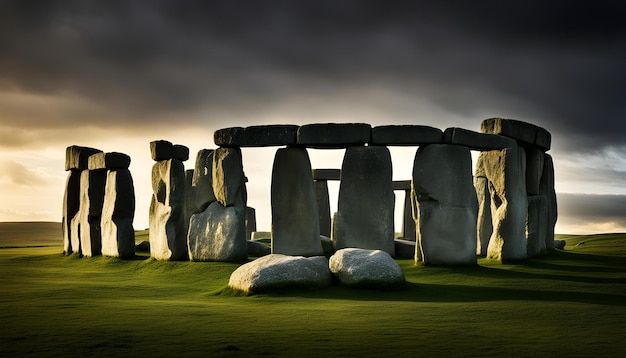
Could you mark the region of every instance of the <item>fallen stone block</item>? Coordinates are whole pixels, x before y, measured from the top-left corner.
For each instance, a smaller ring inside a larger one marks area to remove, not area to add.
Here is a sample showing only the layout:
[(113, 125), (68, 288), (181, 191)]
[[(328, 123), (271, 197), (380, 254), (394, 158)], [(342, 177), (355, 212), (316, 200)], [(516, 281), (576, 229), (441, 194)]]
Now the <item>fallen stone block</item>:
[(260, 241), (247, 240), (247, 255), (251, 257), (262, 257), (271, 254), (271, 248), (267, 245)]
[(243, 265), (238, 268), (231, 274), (228, 285), (231, 289), (242, 291), (246, 293), (260, 293), (278, 290), (296, 288), (317, 288), (329, 286), (332, 281), (331, 275), (328, 265), (328, 260), (322, 256), (311, 257), (309, 258), (276, 254), (270, 254)]
[(297, 137), (297, 144), (303, 146), (313, 148), (346, 148), (352, 146), (360, 146), (370, 142), (371, 138), (371, 125), (362, 123), (329, 123), (319, 124), (310, 124), (304, 125), (298, 128)]
[(62, 227), (63, 233), (63, 237), (64, 253), (67, 255), (79, 250), (79, 246), (72, 246), (72, 236), (77, 236), (72, 234), (72, 221), (80, 209), (80, 185), (81, 171), (73, 170), (68, 172), (68, 176), (66, 182), (63, 203)]
[(391, 255), (395, 255), (394, 236), (394, 220), (395, 198), (392, 188), (392, 176), (391, 159), (389, 151), (386, 147), (378, 146), (357, 147), (348, 147), (344, 156), (338, 201), (338, 210), (334, 217), (332, 238), (336, 245), (337, 249), (352, 247), (374, 250), (379, 249), (385, 251)]
[(79, 254), (85, 256), (97, 256), (101, 254), (101, 226), (100, 222), (104, 200), (106, 180), (106, 171), (96, 171), (84, 170), (81, 173), (80, 186), (80, 208), (74, 219), (72, 234), (77, 237), (72, 238), (72, 247), (80, 247)]
[(525, 181), (527, 195), (531, 196), (540, 194), (540, 182), (544, 165), (544, 153), (540, 150), (536, 148), (528, 147), (524, 148), (526, 159), (526, 171), (525, 175), (526, 183)]
[(91, 155), (88, 159), (88, 166), (89, 170), (121, 169), (126, 169), (130, 166), (131, 160), (130, 156), (123, 153), (113, 152), (105, 153), (102, 152)]
[(94, 154), (101, 152), (100, 150), (88, 147), (76, 146), (70, 146), (66, 148), (65, 167), (65, 171), (74, 170), (87, 170), (89, 166), (89, 157)]
[(247, 241), (245, 235), (245, 209), (242, 207), (230, 206), (232, 207), (223, 207), (219, 202), (214, 202), (208, 206), (204, 212), (191, 215), (188, 236), (189, 258), (194, 261), (242, 262), (246, 260), (247, 256)]
[(403, 285), (405, 281), (405, 277), (403, 271), (388, 253), (380, 250), (369, 250), (354, 248), (346, 248), (337, 251), (329, 260), (329, 264), (330, 270), (340, 283), (347, 286), (377, 288), (384, 288), (395, 287)]
[(448, 128), (444, 131), (443, 138), (443, 143), (450, 144), (460, 145), (468, 147), (472, 150), (484, 151), (487, 150), (496, 150), (513, 147), (517, 146), (515, 140), (501, 135), (481, 133), (461, 128), (452, 127), (454, 128)]
[(372, 139), (371, 143), (374, 145), (395, 146), (418, 146), (428, 144), (441, 143), (443, 134), (440, 129), (428, 126), (418, 125), (385, 125), (372, 128)]
[(246, 207), (245, 217), (246, 237), (247, 240), (251, 240), (252, 234), (254, 232), (257, 230), (256, 221), (256, 211), (254, 208), (250, 207)]
[(316, 197), (318, 212), (319, 228), (320, 234), (325, 236), (330, 237), (331, 233), (330, 203), (329, 197), (328, 184), (326, 180), (315, 180), (314, 182), (316, 193)]
[(218, 202), (225, 206), (241, 206), (245, 207), (246, 203), (245, 186), (245, 176), (243, 171), (241, 149), (239, 148), (219, 148), (214, 151), (212, 167), (212, 179), (213, 191)]
[(318, 211), (315, 187), (312, 178), (310, 161), (306, 149), (289, 147), (278, 149), (276, 153), (272, 172), (271, 195), (272, 225), (272, 253), (299, 256), (319, 256), (323, 254), (319, 238), (320, 234)]

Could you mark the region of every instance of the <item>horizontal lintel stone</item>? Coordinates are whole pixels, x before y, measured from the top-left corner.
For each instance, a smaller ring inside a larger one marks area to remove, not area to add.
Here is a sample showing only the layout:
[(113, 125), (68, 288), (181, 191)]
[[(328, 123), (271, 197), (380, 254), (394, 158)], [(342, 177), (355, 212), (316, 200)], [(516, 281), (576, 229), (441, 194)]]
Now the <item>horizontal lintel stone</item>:
[(73, 170), (85, 170), (89, 168), (89, 157), (94, 154), (102, 152), (99, 150), (94, 148), (78, 146), (73, 145), (66, 148), (65, 169), (66, 171)]
[(372, 128), (372, 144), (376, 145), (397, 146), (417, 146), (427, 144), (436, 144), (441, 143), (443, 134), (441, 130), (433, 127), (421, 125), (385, 125)]
[(319, 123), (315, 124), (309, 124), (299, 127), (297, 134), (297, 144), (306, 147), (324, 149), (338, 149), (363, 145), (371, 142), (371, 125), (363, 123)]
[(498, 150), (515, 147), (517, 145), (515, 140), (504, 136), (495, 134), (481, 133), (461, 128), (451, 127), (453, 128), (448, 128), (444, 131), (443, 140), (445, 144), (463, 145), (468, 147), (473, 150), (485, 151), (488, 150)]
[(341, 170), (339, 169), (313, 169), (312, 171), (313, 179), (316, 180), (340, 180), (341, 176)]
[(90, 156), (88, 160), (88, 166), (89, 170), (116, 169), (125, 169), (129, 167), (131, 160), (130, 156), (123, 153), (113, 152), (105, 153), (101, 152)]
[(550, 150), (551, 140), (551, 135), (547, 130), (533, 124), (517, 120), (497, 118), (484, 119), (481, 125), (481, 132), (486, 133), (503, 135), (517, 140), (520, 144), (528, 146), (535, 146), (544, 151)]
[(393, 190), (411, 190), (411, 180), (402, 180), (400, 181), (394, 181), (392, 182), (392, 186)]
[(154, 161), (160, 161), (172, 159), (174, 150), (173, 145), (171, 142), (164, 140), (158, 140), (150, 142), (150, 146), (151, 156)]

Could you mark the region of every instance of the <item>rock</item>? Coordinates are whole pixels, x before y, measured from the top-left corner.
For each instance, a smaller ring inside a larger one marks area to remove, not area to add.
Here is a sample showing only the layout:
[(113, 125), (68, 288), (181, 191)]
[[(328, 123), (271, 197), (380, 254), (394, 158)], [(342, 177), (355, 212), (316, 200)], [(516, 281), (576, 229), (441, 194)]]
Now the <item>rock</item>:
[(244, 135), (245, 133), (245, 147), (251, 147), (280, 146), (295, 145), (297, 141), (297, 132), (299, 127), (296, 125), (261, 125), (259, 126), (253, 126), (245, 128)]
[(68, 176), (66, 182), (63, 203), (62, 227), (63, 233), (64, 253), (67, 255), (79, 250), (79, 246), (73, 247), (72, 244), (72, 227), (71, 222), (78, 212), (80, 207), (80, 185), (81, 171), (73, 170), (68, 173)]
[(554, 229), (558, 218), (557, 205), (557, 201), (555, 189), (554, 168), (552, 158), (549, 154), (544, 154), (544, 165), (540, 182), (540, 193), (546, 197), (547, 213), (547, 218), (545, 232), (546, 249), (550, 250), (555, 247), (554, 240)]
[(306, 149), (289, 147), (277, 150), (275, 157), (272, 174), (271, 193), (272, 227), (272, 253), (299, 256), (319, 256), (323, 254), (321, 244), (319, 239), (320, 235), (319, 222), (315, 188), (311, 174), (310, 160)]
[(413, 218), (411, 198), (411, 189), (405, 191), (404, 205), (403, 212), (403, 216), (402, 237), (406, 239), (414, 242), (416, 239), (416, 224)]
[(260, 231), (256, 231), (252, 233), (251, 234), (251, 240), (271, 240), (271, 232)]
[(151, 255), (158, 260), (187, 260), (187, 245), (184, 201), (185, 197), (185, 171), (182, 162), (176, 158), (154, 163), (152, 170), (152, 179), (153, 195), (151, 201), (149, 216), (150, 228), (149, 235), (151, 247)]
[(144, 240), (137, 244), (135, 248), (136, 252), (150, 252), (150, 242), (146, 240)]
[(256, 221), (256, 211), (254, 208), (250, 207), (246, 207), (245, 217), (246, 237), (247, 240), (251, 240), (252, 234), (254, 232), (257, 230)]
[(115, 169), (126, 169), (130, 166), (131, 158), (127, 155), (123, 153), (114, 152), (106, 153), (101, 152), (91, 155), (88, 159), (88, 170)]
[(313, 148), (346, 148), (350, 146), (360, 146), (371, 141), (371, 125), (362, 123), (318, 123), (316, 124), (309, 124), (299, 127), (297, 134), (297, 144), (303, 146)]
[(372, 128), (372, 139), (371, 143), (374, 145), (393, 146), (417, 146), (436, 143), (441, 143), (443, 134), (440, 129), (428, 126), (418, 125), (385, 125)]
[(454, 128), (448, 128), (444, 131), (443, 138), (443, 143), (450, 144), (460, 145), (468, 147), (472, 150), (477, 150), (481, 151), (490, 150), (497, 150), (516, 146), (515, 140), (501, 135), (481, 133), (461, 128)]
[(220, 129), (214, 132), (214, 141), (215, 145), (222, 147), (240, 147), (245, 145), (245, 139), (244, 128), (240, 127), (232, 127)]
[(163, 161), (171, 159), (174, 157), (174, 148), (172, 143), (168, 141), (164, 140), (157, 140), (150, 143), (151, 158), (155, 161)]
[(491, 201), (491, 211), (493, 226), (493, 231), (489, 243), (487, 257), (493, 259), (504, 261), (513, 261), (522, 260), (527, 257), (526, 237), (525, 233), (527, 209), (527, 201), (525, 187), (525, 153), (520, 147), (494, 151), (482, 152), (479, 157), (480, 167), (489, 182)]
[(413, 193), (412, 197), (416, 199), (414, 214), (416, 223), (416, 234), (421, 256), (416, 258), (425, 264), (460, 265), (476, 265), (477, 237), (477, 227), (478, 203), (472, 177), (472, 165), (469, 147), (443, 144), (430, 144), (419, 148), (416, 154), (413, 169)]
[(493, 231), (493, 227), (491, 211), (491, 199), (489, 189), (489, 183), (486, 177), (476, 176), (474, 178), (474, 186), (476, 190), (478, 202), (477, 238), (477, 247), (476, 254), (484, 257), (486, 256), (490, 238)]
[(335, 275), (340, 283), (347, 286), (381, 288), (396, 287), (404, 284), (405, 280), (403, 271), (388, 253), (380, 250), (370, 250), (354, 248), (346, 248), (337, 251), (329, 260), (329, 266), (333, 275)]
[(218, 202), (225, 206), (245, 206), (245, 176), (243, 171), (241, 149), (239, 148), (219, 148), (214, 151), (212, 170), (212, 177), (213, 191)]
[(564, 240), (554, 240), (554, 247), (555, 249), (564, 250), (564, 249), (566, 245), (566, 241)]
[(118, 169), (116, 170), (110, 170), (107, 174), (103, 209), (100, 223), (102, 231), (102, 254), (108, 256), (124, 258), (134, 257), (135, 253), (135, 239), (133, 223), (135, 206), (135, 198), (133, 181), (129, 169)]
[(88, 164), (89, 158), (92, 155), (101, 152), (100, 150), (94, 148), (78, 146), (70, 146), (66, 148), (65, 167), (65, 171), (74, 170), (87, 170), (89, 166)]
[(253, 257), (260, 257), (265, 256), (271, 254), (271, 248), (265, 244), (259, 241), (255, 241), (249, 240), (247, 242), (247, 255)]
[(547, 224), (547, 201), (545, 196), (539, 195), (535, 196), (527, 196), (528, 205), (528, 209), (526, 226), (527, 246), (527, 257), (534, 257), (541, 256), (546, 254), (545, 232), (545, 228)]
[(515, 139), (521, 144), (527, 147), (536, 147), (544, 151), (550, 150), (551, 140), (551, 134), (545, 129), (529, 123), (517, 120), (496, 118), (491, 118), (489, 119), (485, 119), (481, 124), (481, 131), (484, 133), (498, 134)]
[(551, 133), (544, 129), (545, 128), (538, 127), (537, 131), (537, 135), (535, 141), (535, 145), (544, 152), (550, 150), (551, 144)]
[(332, 180), (340, 180), (341, 176), (341, 170), (339, 169), (313, 169), (312, 171), (313, 179), (316, 180), (325, 180), (323, 181)]
[(180, 160), (182, 162), (187, 161), (189, 158), (189, 148), (183, 145), (182, 145), (177, 144), (173, 145), (173, 151), (172, 158)]
[(212, 177), (213, 169), (214, 150), (206, 149), (201, 149), (197, 154), (191, 185), (191, 204), (190, 211), (192, 214), (204, 211), (209, 204), (217, 200), (213, 191)]
[(392, 174), (391, 159), (389, 151), (386, 147), (378, 146), (369, 146), (365, 147), (350, 147), (346, 150), (342, 166), (342, 176), (340, 184), (338, 203), (338, 209), (334, 219), (332, 237), (337, 249), (352, 247), (374, 250), (379, 249), (385, 251), (393, 256), (395, 252), (394, 239), (394, 220), (395, 198), (392, 188)]
[(329, 256), (333, 254), (336, 250), (333, 241), (328, 237), (324, 235), (320, 235), (320, 240), (324, 255), (325, 256)]
[(231, 274), (228, 285), (230, 288), (248, 293), (259, 293), (289, 288), (314, 288), (325, 287), (331, 284), (332, 279), (328, 266), (328, 260), (322, 256), (311, 257), (309, 258), (276, 254), (272, 254), (260, 258), (239, 267)]
[(526, 181), (526, 191), (528, 196), (536, 195), (540, 195), (540, 182), (544, 165), (544, 154), (540, 149), (528, 147), (524, 148), (526, 159), (526, 171), (525, 175)]
[(214, 202), (202, 213), (193, 214), (190, 220), (188, 236), (189, 256), (192, 261), (242, 262), (246, 260), (247, 256), (247, 247), (245, 233), (245, 209), (240, 206), (223, 207), (219, 202)]
[(414, 259), (416, 250), (416, 241), (405, 240), (401, 239), (394, 239), (395, 249), (395, 259)]
[(74, 219), (72, 231), (72, 247), (79, 247), (80, 249), (77, 253), (84, 256), (97, 256), (101, 254), (101, 218), (104, 199), (106, 180), (106, 171), (100, 170), (84, 170), (81, 172), (80, 187), (80, 208)]
[(330, 203), (328, 187), (327, 180), (314, 180), (314, 182), (316, 193), (316, 197), (318, 212), (319, 228), (320, 234), (325, 236), (330, 237), (331, 233)]

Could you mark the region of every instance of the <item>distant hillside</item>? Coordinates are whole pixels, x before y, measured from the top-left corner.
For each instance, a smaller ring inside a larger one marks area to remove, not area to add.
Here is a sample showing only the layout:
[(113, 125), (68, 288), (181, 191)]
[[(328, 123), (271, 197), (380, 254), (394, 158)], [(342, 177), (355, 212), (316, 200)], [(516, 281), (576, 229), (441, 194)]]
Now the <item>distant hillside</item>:
[(49, 245), (63, 245), (62, 231), (60, 222), (0, 222), (0, 247), (15, 247)]

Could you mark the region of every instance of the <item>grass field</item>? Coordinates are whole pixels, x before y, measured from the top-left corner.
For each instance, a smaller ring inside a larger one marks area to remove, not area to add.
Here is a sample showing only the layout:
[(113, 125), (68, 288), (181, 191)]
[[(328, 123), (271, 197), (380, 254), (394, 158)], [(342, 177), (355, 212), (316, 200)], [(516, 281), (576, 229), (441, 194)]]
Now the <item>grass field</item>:
[[(336, 286), (319, 290), (305, 290), (234, 298), (225, 288), (230, 274), (239, 265), (222, 263), (159, 262), (143, 257), (127, 261), (110, 258), (63, 257), (59, 239), (47, 247), (16, 247), (0, 249), (0, 356), (211, 356), (355, 356), (460, 357), (464, 356), (579, 357), (626, 357), (626, 234), (581, 236), (562, 235), (567, 242), (566, 250), (516, 265), (505, 265), (480, 258), (478, 267), (416, 267), (411, 260), (398, 261), (406, 273), (407, 283), (404, 288), (390, 292), (349, 289)], [(30, 233), (15, 242), (22, 244), (1, 246), (28, 246)]]

